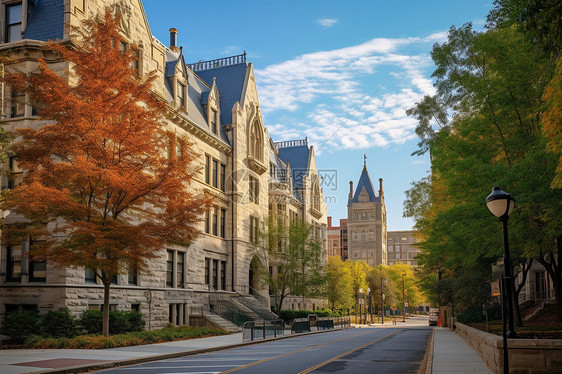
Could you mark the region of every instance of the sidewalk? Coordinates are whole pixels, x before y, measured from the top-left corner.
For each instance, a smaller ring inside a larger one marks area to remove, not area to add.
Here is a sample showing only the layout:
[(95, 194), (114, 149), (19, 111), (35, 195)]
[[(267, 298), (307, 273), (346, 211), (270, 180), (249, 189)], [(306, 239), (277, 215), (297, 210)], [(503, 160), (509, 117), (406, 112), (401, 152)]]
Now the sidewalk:
[(477, 353), (458, 335), (447, 328), (439, 327), (435, 327), (433, 339), (433, 355), (431, 369), (426, 371), (426, 374), (493, 374)]

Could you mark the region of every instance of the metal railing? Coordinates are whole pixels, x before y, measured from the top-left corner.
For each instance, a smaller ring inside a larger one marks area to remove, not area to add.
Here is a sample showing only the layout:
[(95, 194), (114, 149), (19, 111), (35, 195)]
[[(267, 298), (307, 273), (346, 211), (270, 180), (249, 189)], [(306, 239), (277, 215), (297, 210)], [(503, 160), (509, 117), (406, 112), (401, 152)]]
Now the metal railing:
[(293, 320), (291, 327), (291, 333), (298, 333), (314, 331), (320, 331), (328, 329), (341, 328), (350, 327), (351, 323), (350, 317), (317, 317), (311, 318), (312, 316), (307, 317), (309, 318), (297, 318)]
[(241, 311), (238, 308), (230, 307), (223, 305), (213, 305), (210, 307), (202, 306), (194, 307), (190, 307), (190, 314), (203, 316), (208, 315), (216, 315), (238, 326), (241, 326), (250, 319)]
[(554, 298), (555, 294), (554, 289), (549, 289), (551, 290), (546, 290), (538, 292), (532, 292), (528, 295), (525, 293), (520, 293), (518, 298), (519, 304), (529, 301), (533, 307), (544, 303)]
[(271, 321), (249, 321), (243, 324), (243, 341), (253, 341), (259, 339), (265, 339), (284, 335), (284, 320), (273, 320)]

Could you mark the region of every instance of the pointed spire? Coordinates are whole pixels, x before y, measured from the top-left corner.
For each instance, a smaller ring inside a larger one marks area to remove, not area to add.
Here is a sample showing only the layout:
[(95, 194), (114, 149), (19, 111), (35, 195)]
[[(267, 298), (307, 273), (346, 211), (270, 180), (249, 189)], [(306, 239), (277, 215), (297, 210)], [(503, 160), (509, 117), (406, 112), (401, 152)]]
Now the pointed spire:
[(364, 170), (367, 170), (366, 166), (366, 162), (367, 158), (366, 154), (364, 154)]

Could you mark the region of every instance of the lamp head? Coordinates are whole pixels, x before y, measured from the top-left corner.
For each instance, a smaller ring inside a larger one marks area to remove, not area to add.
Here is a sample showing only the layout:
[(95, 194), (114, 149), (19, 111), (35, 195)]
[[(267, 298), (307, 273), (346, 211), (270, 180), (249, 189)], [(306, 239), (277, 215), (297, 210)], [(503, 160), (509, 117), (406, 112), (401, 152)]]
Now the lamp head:
[(502, 188), (495, 186), (492, 191), (492, 192), (486, 199), (486, 204), (488, 208), (495, 216), (500, 218), (509, 216), (513, 210), (515, 205), (515, 200), (510, 194), (500, 189)]

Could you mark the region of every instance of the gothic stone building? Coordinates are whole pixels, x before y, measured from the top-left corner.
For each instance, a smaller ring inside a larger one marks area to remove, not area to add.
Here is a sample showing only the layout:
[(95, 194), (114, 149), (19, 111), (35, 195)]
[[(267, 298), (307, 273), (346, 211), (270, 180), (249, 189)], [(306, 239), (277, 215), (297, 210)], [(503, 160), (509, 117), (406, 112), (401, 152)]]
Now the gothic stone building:
[[(267, 221), (269, 213), (270, 162), (274, 160), (270, 139), (262, 119), (252, 64), (246, 61), (246, 54), (190, 64), (185, 60), (198, 60), (195, 56), (185, 56), (176, 44), (177, 30), (170, 28), (170, 45), (166, 46), (152, 35), (141, 0), (0, 0), (0, 54), (19, 60), (20, 69), (31, 71), (37, 70), (37, 58), (43, 58), (52, 70), (63, 73), (69, 64), (42, 47), (47, 40), (69, 40), (69, 26), (79, 26), (82, 20), (104, 14), (107, 9), (120, 14), (124, 49), (131, 45), (138, 46), (138, 74), (156, 71), (158, 76), (154, 91), (169, 103), (174, 115), (169, 124), (178, 135), (187, 136), (200, 156), (202, 170), (192, 188), (213, 195), (214, 207), (206, 215), (200, 227), (202, 234), (191, 246), (185, 247), (171, 244), (161, 250), (159, 257), (151, 262), (151, 274), (125, 274), (118, 276), (111, 290), (110, 308), (141, 311), (147, 320), (147, 327), (154, 329), (171, 322), (178, 325), (189, 324), (191, 307), (208, 308), (214, 294), (233, 295), (252, 292), (263, 304), (268, 305), (267, 289), (256, 278), (256, 266), (268, 266), (265, 259), (257, 258), (252, 246), (258, 222)], [(0, 313), (29, 309), (50, 310), (67, 307), (75, 314), (102, 306), (103, 291), (92, 272), (82, 268), (55, 268), (53, 264), (29, 260), (29, 238), (16, 245), (2, 244), (0, 248)], [(314, 162), (298, 148), (295, 155), (288, 146), (272, 148), (293, 165), (300, 156), (311, 171), (288, 188), (294, 199), (282, 207), (288, 215), (296, 214), (307, 222), (314, 223), (324, 239), (326, 228), (326, 209), (323, 200), (316, 203), (304, 195), (310, 191), (322, 197)], [(39, 127), (46, 123), (26, 98), (2, 86), (2, 119), (6, 130), (24, 127)], [(3, 166), (2, 188), (8, 188), (21, 180), (24, 171), (17, 169), (17, 159), (13, 158)], [(3, 220), (4, 225), (17, 222), (19, 218), (10, 213)]]
[(350, 181), (350, 189), (348, 201), (348, 219), (347, 223), (348, 241), (348, 259), (353, 260), (363, 260), (370, 266), (383, 265), (387, 265), (387, 234), (386, 211), (382, 183), (382, 178), (379, 179), (379, 189), (378, 194), (376, 194), (368, 172), (365, 161), (364, 167), (354, 194), (353, 189), (353, 182)]

